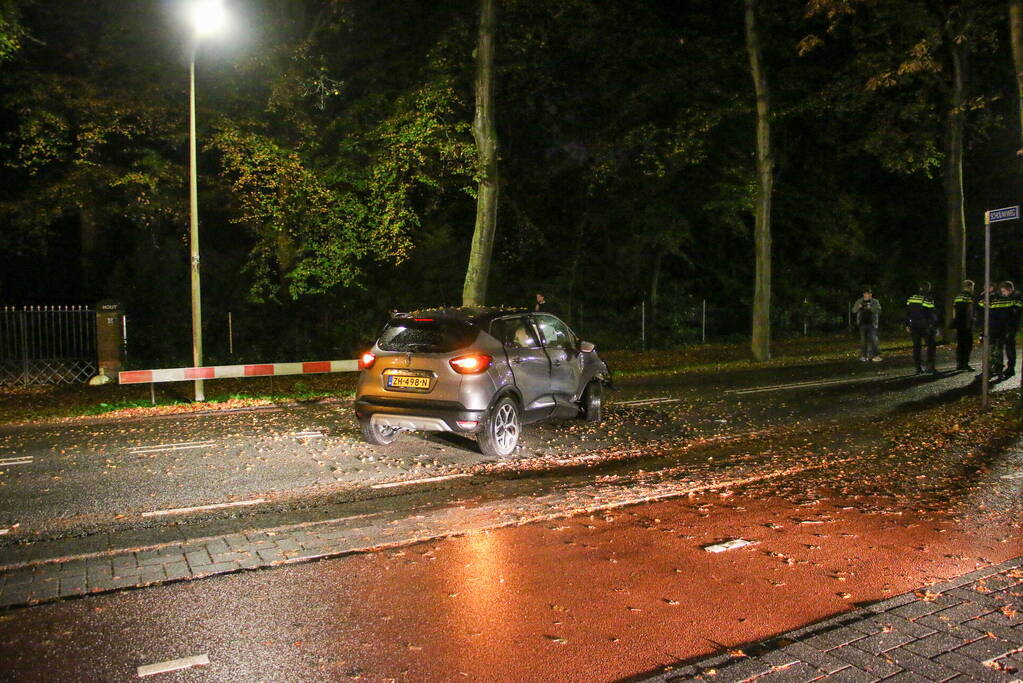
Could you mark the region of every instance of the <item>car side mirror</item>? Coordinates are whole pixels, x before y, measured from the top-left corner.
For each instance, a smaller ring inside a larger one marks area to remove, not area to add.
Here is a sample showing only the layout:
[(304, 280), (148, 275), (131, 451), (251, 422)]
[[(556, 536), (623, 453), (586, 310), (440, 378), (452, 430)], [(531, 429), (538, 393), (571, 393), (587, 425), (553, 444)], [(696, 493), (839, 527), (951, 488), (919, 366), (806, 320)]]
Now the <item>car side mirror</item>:
[(580, 341), (579, 348), (580, 352), (585, 353), (590, 353), (595, 350), (595, 346), (593, 343), (586, 341)]

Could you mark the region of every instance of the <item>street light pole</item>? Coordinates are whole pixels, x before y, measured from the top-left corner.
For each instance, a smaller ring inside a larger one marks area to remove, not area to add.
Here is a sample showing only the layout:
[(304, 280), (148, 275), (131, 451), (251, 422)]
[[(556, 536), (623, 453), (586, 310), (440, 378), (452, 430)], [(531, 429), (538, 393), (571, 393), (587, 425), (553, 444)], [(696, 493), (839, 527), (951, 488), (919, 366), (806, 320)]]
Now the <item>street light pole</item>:
[[(193, 367), (200, 368), (203, 364), (200, 266), (197, 182), (196, 106), (195, 79), (195, 62), (200, 39), (222, 30), (226, 22), (227, 17), (223, 7), (223, 0), (192, 0), (188, 10), (192, 26), (194, 32), (189, 67), (190, 88), (189, 111), (190, 229), (190, 265)], [(195, 383), (195, 401), (200, 402), (205, 401), (203, 380), (196, 378)]]
[[(190, 139), (189, 143), (190, 169), (190, 248), (192, 335), (193, 367), (201, 367), (203, 363), (200, 264), (198, 220), (197, 176), (196, 122), (195, 91), (195, 62), (197, 42), (191, 51), (190, 70)], [(194, 394), (196, 403), (204, 401), (204, 383), (202, 379), (196, 379), (194, 383)]]

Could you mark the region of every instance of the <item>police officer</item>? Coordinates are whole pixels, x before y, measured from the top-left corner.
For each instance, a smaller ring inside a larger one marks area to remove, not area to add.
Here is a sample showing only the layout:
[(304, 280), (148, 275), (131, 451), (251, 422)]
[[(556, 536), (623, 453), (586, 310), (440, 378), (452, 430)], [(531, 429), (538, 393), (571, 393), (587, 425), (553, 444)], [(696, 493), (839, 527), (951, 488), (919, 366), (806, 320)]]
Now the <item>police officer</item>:
[[(936, 373), (935, 362), (935, 335), (938, 325), (938, 316), (934, 301), (931, 295), (931, 283), (923, 282), (919, 285), (918, 292), (907, 299), (906, 306), (906, 330), (912, 335), (913, 345), (913, 354), (917, 375), (925, 372)], [(921, 346), (924, 341), (927, 345), (926, 365), (922, 365)]]
[(971, 280), (963, 280), (962, 289), (954, 300), (953, 327), (956, 331), (957, 341), (956, 353), (957, 363), (957, 370), (964, 371), (971, 371), (975, 370), (969, 364), (973, 341), (974, 301), (974, 291), (975, 283)]
[(1019, 329), (1021, 313), (1023, 309), (1023, 301), (1011, 281), (1006, 281), (1000, 284), (1000, 296), (1010, 303), (1007, 324), (1002, 340), (1005, 355), (1006, 365), (1000, 379), (1005, 380), (1015, 375), (1016, 355), (1016, 337)]
[(1002, 379), (1003, 371), (1007, 368), (1003, 364), (1007, 356), (1011, 356), (1011, 368), (1014, 375), (1015, 355), (1015, 345), (1013, 340), (1011, 352), (1008, 343), (1009, 335), (1018, 323), (1014, 321), (1016, 314), (1015, 298), (1011, 296), (1013, 292), (1012, 283), (1002, 281), (990, 296), (990, 305), (989, 320), (990, 376), (995, 379)]

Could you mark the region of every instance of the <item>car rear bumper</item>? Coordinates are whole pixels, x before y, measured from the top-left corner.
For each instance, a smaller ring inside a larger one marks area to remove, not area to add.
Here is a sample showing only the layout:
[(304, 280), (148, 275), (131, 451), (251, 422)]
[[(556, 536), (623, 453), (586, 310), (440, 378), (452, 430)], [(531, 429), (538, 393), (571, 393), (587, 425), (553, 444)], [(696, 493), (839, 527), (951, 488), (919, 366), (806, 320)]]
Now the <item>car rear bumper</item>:
[(446, 431), (462, 433), (473, 433), (477, 431), (485, 415), (485, 411), (467, 409), (459, 403), (444, 401), (418, 400), (375, 396), (359, 398), (355, 400), (355, 413), (359, 419), (369, 419), (374, 423), (389, 427), (419, 431)]

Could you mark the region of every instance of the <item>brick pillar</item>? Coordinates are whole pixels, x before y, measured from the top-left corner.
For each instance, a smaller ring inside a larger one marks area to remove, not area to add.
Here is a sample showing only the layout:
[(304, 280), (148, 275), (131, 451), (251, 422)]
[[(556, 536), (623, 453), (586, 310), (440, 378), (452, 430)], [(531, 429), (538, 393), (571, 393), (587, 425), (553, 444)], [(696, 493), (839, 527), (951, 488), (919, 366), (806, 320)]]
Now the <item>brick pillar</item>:
[(100, 374), (116, 379), (118, 373), (122, 368), (122, 351), (124, 343), (123, 334), (123, 312), (119, 303), (111, 300), (106, 300), (98, 303), (96, 308), (97, 322), (97, 352)]

